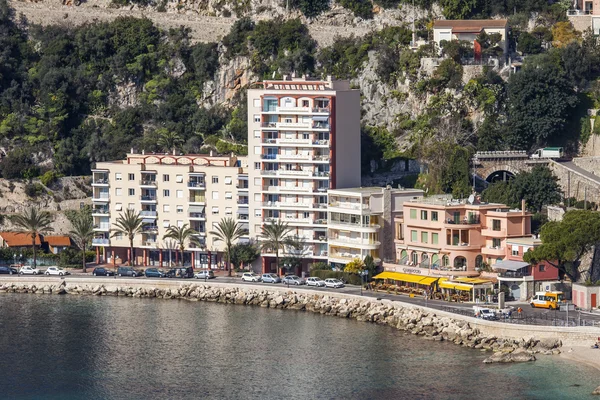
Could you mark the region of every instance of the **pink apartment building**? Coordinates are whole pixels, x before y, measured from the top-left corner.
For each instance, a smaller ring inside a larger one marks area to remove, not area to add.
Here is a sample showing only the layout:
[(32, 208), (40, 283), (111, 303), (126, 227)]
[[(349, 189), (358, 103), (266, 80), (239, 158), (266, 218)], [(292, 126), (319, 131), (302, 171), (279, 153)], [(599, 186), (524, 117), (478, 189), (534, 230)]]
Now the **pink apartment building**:
[(395, 218), (395, 234), (396, 262), (400, 264), (449, 271), (475, 271), (485, 263), (492, 266), (497, 262), (507, 258), (509, 250), (508, 241), (513, 238), (531, 236), (531, 214), (523, 209), (511, 209), (505, 205), (434, 198), (404, 202), (403, 215)]

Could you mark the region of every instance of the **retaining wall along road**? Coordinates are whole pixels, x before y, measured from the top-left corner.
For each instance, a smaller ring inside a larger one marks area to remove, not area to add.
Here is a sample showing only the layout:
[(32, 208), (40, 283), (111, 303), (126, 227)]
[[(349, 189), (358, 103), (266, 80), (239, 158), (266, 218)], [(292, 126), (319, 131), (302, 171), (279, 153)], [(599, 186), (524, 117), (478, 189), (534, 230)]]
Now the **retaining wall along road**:
[(103, 295), (208, 301), (235, 304), (254, 305), (262, 307), (300, 310), (388, 325), (432, 340), (450, 341), (466, 347), (496, 351), (495, 355), (486, 360), (491, 362), (524, 361), (535, 360), (534, 353), (557, 354), (561, 345), (592, 345), (600, 335), (600, 328), (586, 327), (555, 327), (507, 324), (483, 320), (395, 301), (375, 299), (329, 291), (305, 290), (294, 290), (277, 286), (262, 287), (254, 285), (211, 282), (156, 280), (146, 279), (106, 278), (7, 277), (0, 279), (0, 293), (70, 294), (75, 295)]

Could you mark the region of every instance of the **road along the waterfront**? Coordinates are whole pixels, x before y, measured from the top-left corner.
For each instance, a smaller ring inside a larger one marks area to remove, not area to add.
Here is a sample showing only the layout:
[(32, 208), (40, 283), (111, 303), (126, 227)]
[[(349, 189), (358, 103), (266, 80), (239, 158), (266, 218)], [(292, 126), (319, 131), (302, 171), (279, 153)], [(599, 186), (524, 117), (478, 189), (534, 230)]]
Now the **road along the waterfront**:
[(308, 295), (321, 300), (337, 302), (343, 299), (361, 303), (368, 307), (401, 308), (418, 311), (424, 315), (431, 315), (437, 318), (448, 318), (448, 320), (468, 322), (469, 326), (487, 336), (517, 340), (525, 340), (529, 338), (555, 340), (560, 340), (564, 345), (579, 346), (593, 344), (600, 335), (600, 328), (594, 327), (569, 327), (525, 325), (512, 324), (478, 319), (471, 316), (457, 314), (434, 308), (428, 303), (428, 308), (418, 304), (395, 301), (379, 296), (361, 296), (356, 294), (356, 288), (346, 288), (342, 291), (307, 288), (300, 286), (295, 286), (288, 289), (286, 285), (253, 284), (242, 283), (237, 279), (236, 283), (196, 280), (155, 279), (137, 278), (115, 278), (80, 276), (58, 277), (39, 276), (35, 277), (9, 276), (0, 277), (0, 292), (10, 291), (10, 286), (19, 287), (34, 285), (38, 288), (49, 285), (58, 285), (64, 282), (66, 292), (76, 293), (75, 287), (86, 287), (87, 292), (91, 292), (91, 288), (102, 286), (107, 290), (115, 293), (116, 289), (136, 289), (141, 288), (148, 289), (175, 290), (192, 285), (200, 286), (205, 290), (212, 288), (216, 290), (231, 290), (239, 292), (262, 292), (273, 296)]

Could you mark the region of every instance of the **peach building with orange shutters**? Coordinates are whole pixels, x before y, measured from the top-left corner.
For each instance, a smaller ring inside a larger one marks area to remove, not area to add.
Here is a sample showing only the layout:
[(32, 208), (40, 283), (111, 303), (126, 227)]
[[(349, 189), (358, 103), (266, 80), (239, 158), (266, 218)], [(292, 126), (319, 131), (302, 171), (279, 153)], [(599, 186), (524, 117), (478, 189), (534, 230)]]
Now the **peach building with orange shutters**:
[(513, 238), (531, 236), (531, 214), (526, 211), (523, 204), (521, 209), (511, 209), (505, 205), (480, 202), (474, 199), (470, 202), (465, 200), (456, 200), (445, 198), (430, 198), (404, 202), (402, 216), (394, 219), (395, 231), (396, 263), (433, 269), (456, 271), (474, 271), (486, 263), (491, 266), (498, 261), (505, 259), (508, 253), (507, 241)]

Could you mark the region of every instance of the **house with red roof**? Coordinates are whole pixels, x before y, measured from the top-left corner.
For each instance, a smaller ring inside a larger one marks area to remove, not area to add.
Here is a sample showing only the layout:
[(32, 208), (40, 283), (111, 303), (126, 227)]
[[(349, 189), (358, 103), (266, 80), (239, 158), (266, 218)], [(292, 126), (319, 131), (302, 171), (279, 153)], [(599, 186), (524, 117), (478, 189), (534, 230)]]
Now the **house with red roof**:
[(477, 36), (483, 32), (489, 35), (496, 33), (501, 34), (501, 39), (498, 46), (504, 50), (505, 55), (508, 51), (508, 20), (504, 19), (491, 19), (487, 20), (436, 20), (433, 25), (434, 41), (439, 48), (441, 45), (442, 41), (451, 41), (455, 40), (472, 42), (474, 47), (475, 59), (480, 58), (482, 49), (480, 45), (476, 40)]

